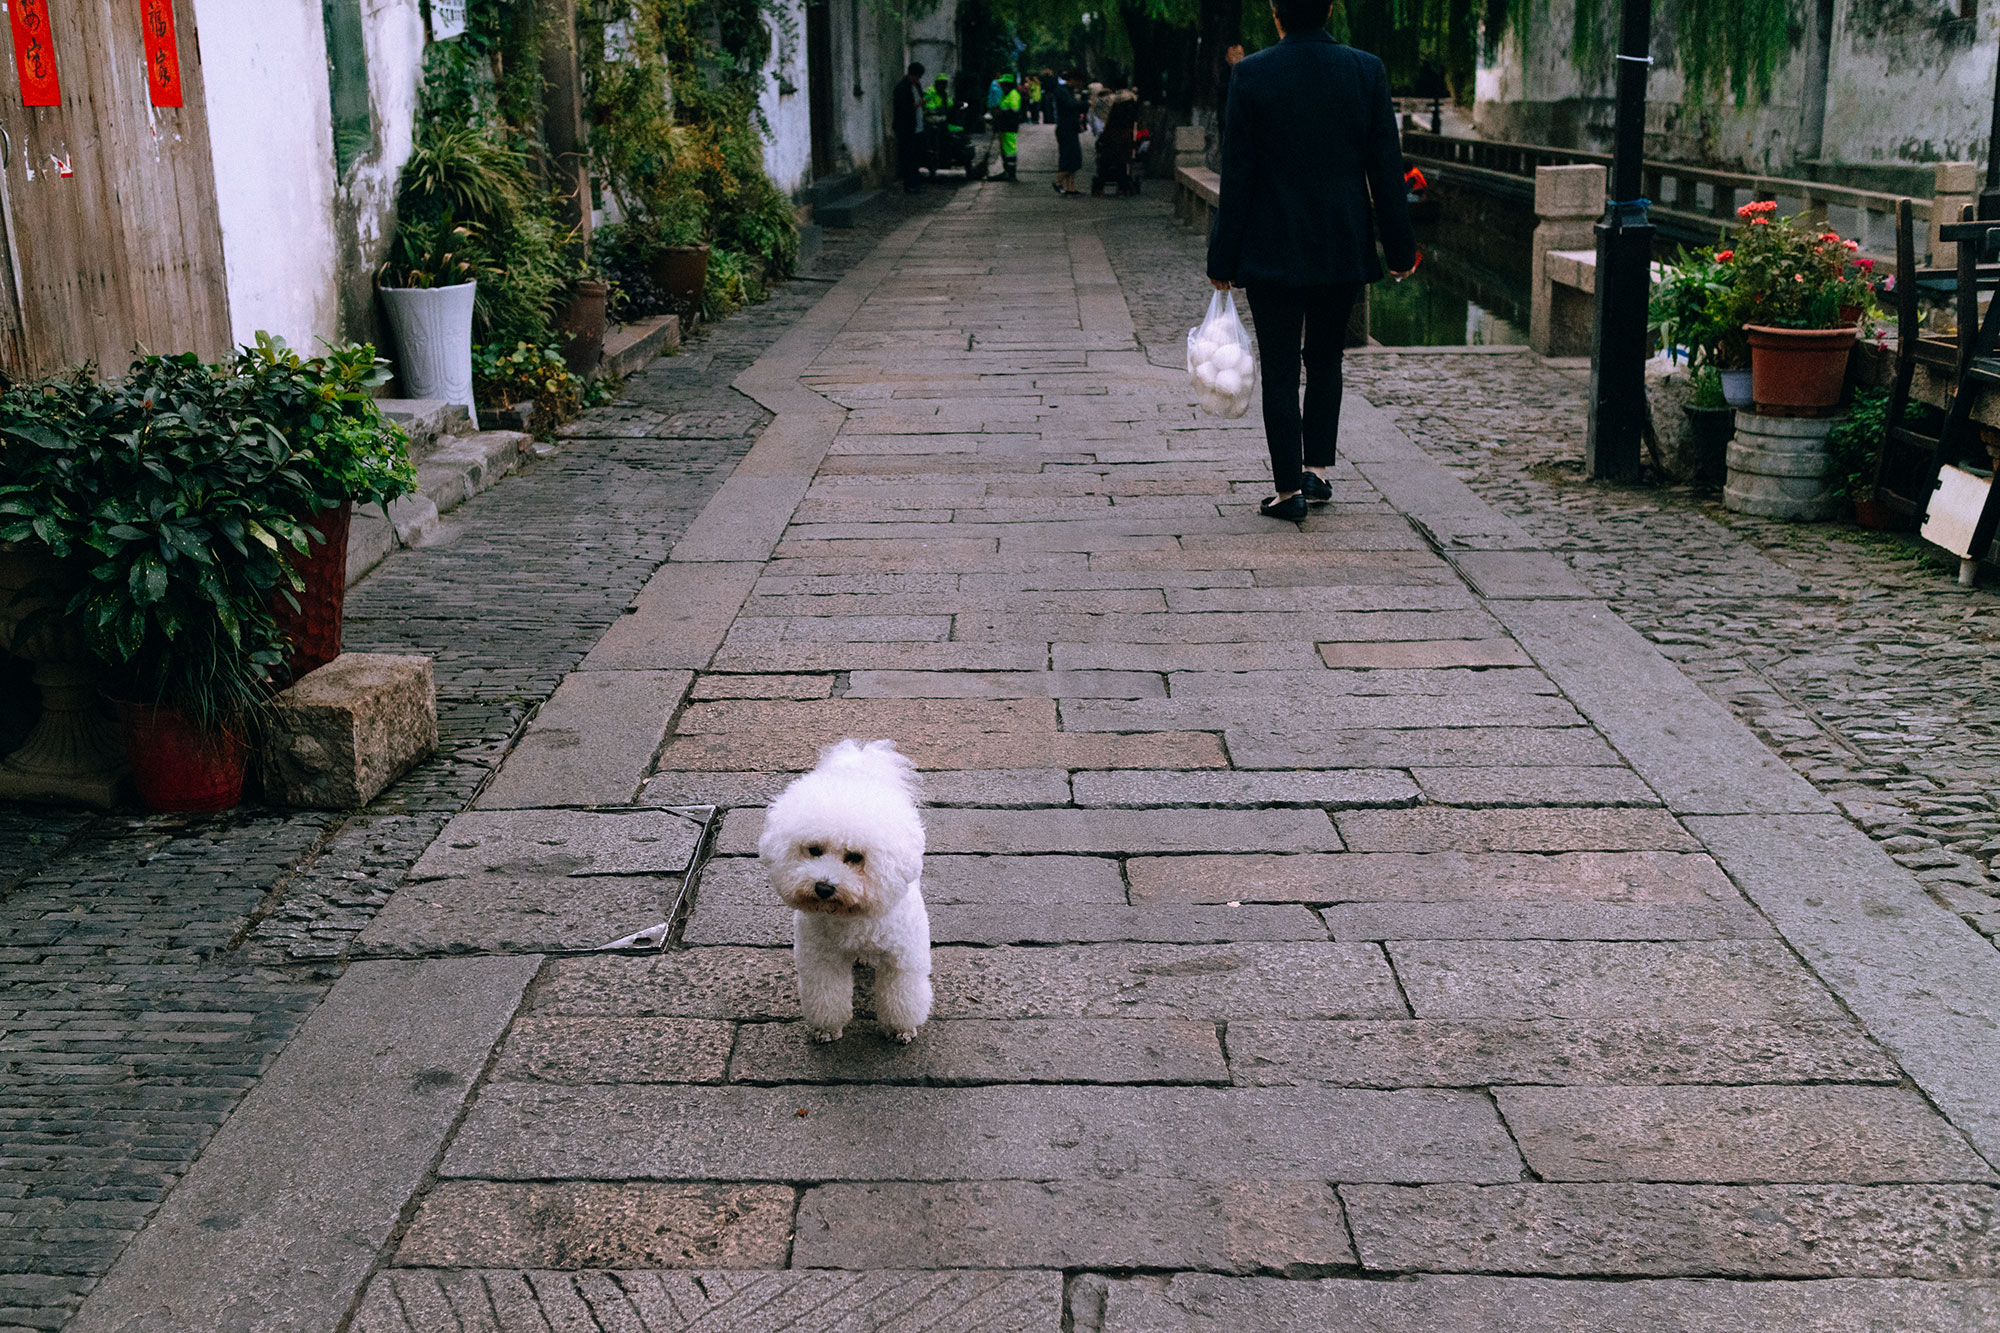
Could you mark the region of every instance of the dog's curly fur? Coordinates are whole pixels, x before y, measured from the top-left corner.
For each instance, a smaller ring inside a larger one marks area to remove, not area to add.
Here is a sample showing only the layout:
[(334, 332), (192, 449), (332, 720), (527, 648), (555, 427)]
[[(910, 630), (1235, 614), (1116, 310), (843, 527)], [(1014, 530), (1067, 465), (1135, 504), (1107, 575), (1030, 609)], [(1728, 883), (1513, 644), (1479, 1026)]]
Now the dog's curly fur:
[(875, 1008), (883, 1028), (895, 1041), (908, 1043), (928, 1016), (931, 1004), (929, 924), (920, 889), (926, 835), (918, 809), (915, 767), (890, 741), (842, 741), (822, 751), (816, 768), (792, 782), (767, 810), (758, 851), (780, 898), (793, 909), (795, 962), (803, 1017), (815, 1041), (835, 1041), (852, 1017), (852, 970), (858, 960), (875, 968)]

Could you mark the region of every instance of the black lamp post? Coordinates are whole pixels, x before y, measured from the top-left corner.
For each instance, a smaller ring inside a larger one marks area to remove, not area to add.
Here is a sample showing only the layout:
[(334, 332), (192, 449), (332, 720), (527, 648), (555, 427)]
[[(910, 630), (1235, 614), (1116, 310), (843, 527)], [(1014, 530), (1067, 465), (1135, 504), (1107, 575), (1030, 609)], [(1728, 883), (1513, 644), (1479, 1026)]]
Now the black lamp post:
[(1607, 212), (1597, 225), (1596, 306), (1585, 472), (1591, 477), (1620, 482), (1637, 481), (1640, 470), (1641, 446), (1647, 409), (1644, 378), (1652, 237), (1654, 232), (1642, 194), (1647, 69), (1649, 65), (1651, 0), (1623, 0), (1617, 71), (1614, 161)]

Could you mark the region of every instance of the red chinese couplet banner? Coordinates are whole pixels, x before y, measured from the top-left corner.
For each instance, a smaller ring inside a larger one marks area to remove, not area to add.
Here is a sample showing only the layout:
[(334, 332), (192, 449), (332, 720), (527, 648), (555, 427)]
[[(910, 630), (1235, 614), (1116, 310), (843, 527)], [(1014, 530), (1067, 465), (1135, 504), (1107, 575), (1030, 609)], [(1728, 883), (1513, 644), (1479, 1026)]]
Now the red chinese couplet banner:
[(143, 29), (151, 104), (162, 107), (179, 107), (183, 105), (173, 4), (173, 0), (141, 0)]
[(59, 106), (61, 101), (57, 69), (48, 19), (47, 0), (8, 0), (15, 56), (24, 107)]

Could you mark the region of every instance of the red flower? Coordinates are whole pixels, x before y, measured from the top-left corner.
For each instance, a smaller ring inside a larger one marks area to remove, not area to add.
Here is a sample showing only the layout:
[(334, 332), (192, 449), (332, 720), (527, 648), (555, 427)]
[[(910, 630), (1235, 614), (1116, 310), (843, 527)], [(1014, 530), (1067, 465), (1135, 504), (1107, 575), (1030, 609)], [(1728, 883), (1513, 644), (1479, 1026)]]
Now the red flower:
[(1736, 211), (1739, 218), (1754, 219), (1762, 215), (1767, 215), (1775, 212), (1777, 207), (1775, 201), (1753, 201), (1742, 206)]
[(1718, 262), (1729, 262), (1733, 257), (1734, 253), (1733, 249), (1720, 251), (1715, 257)]
[(1875, 259), (1865, 257), (1856, 260), (1856, 266), (1864, 272), (1872, 272), (1875, 266)]

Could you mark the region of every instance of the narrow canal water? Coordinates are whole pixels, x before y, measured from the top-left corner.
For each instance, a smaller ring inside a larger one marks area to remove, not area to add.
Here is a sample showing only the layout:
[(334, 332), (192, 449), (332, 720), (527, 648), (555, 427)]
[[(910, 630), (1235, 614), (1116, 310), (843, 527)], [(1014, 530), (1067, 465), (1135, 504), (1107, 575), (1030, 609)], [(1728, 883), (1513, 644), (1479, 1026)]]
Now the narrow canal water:
[(1423, 260), (1414, 276), (1400, 284), (1385, 280), (1370, 287), (1370, 336), (1384, 346), (1442, 346), (1526, 344), (1528, 336), (1532, 236), (1536, 222), (1530, 201), (1490, 193), (1477, 183), (1459, 180), (1449, 168), (1425, 162), (1424, 170), (1432, 178), (1427, 207), (1419, 207), (1416, 229)]
[(1451, 246), (1453, 225), (1448, 217), (1419, 234), (1423, 260), (1414, 276), (1401, 283), (1386, 280), (1370, 287), (1369, 331), (1372, 339), (1386, 346), (1444, 346), (1525, 344), (1528, 340), (1529, 273), (1524, 253), (1519, 272), (1504, 271), (1471, 258)]

